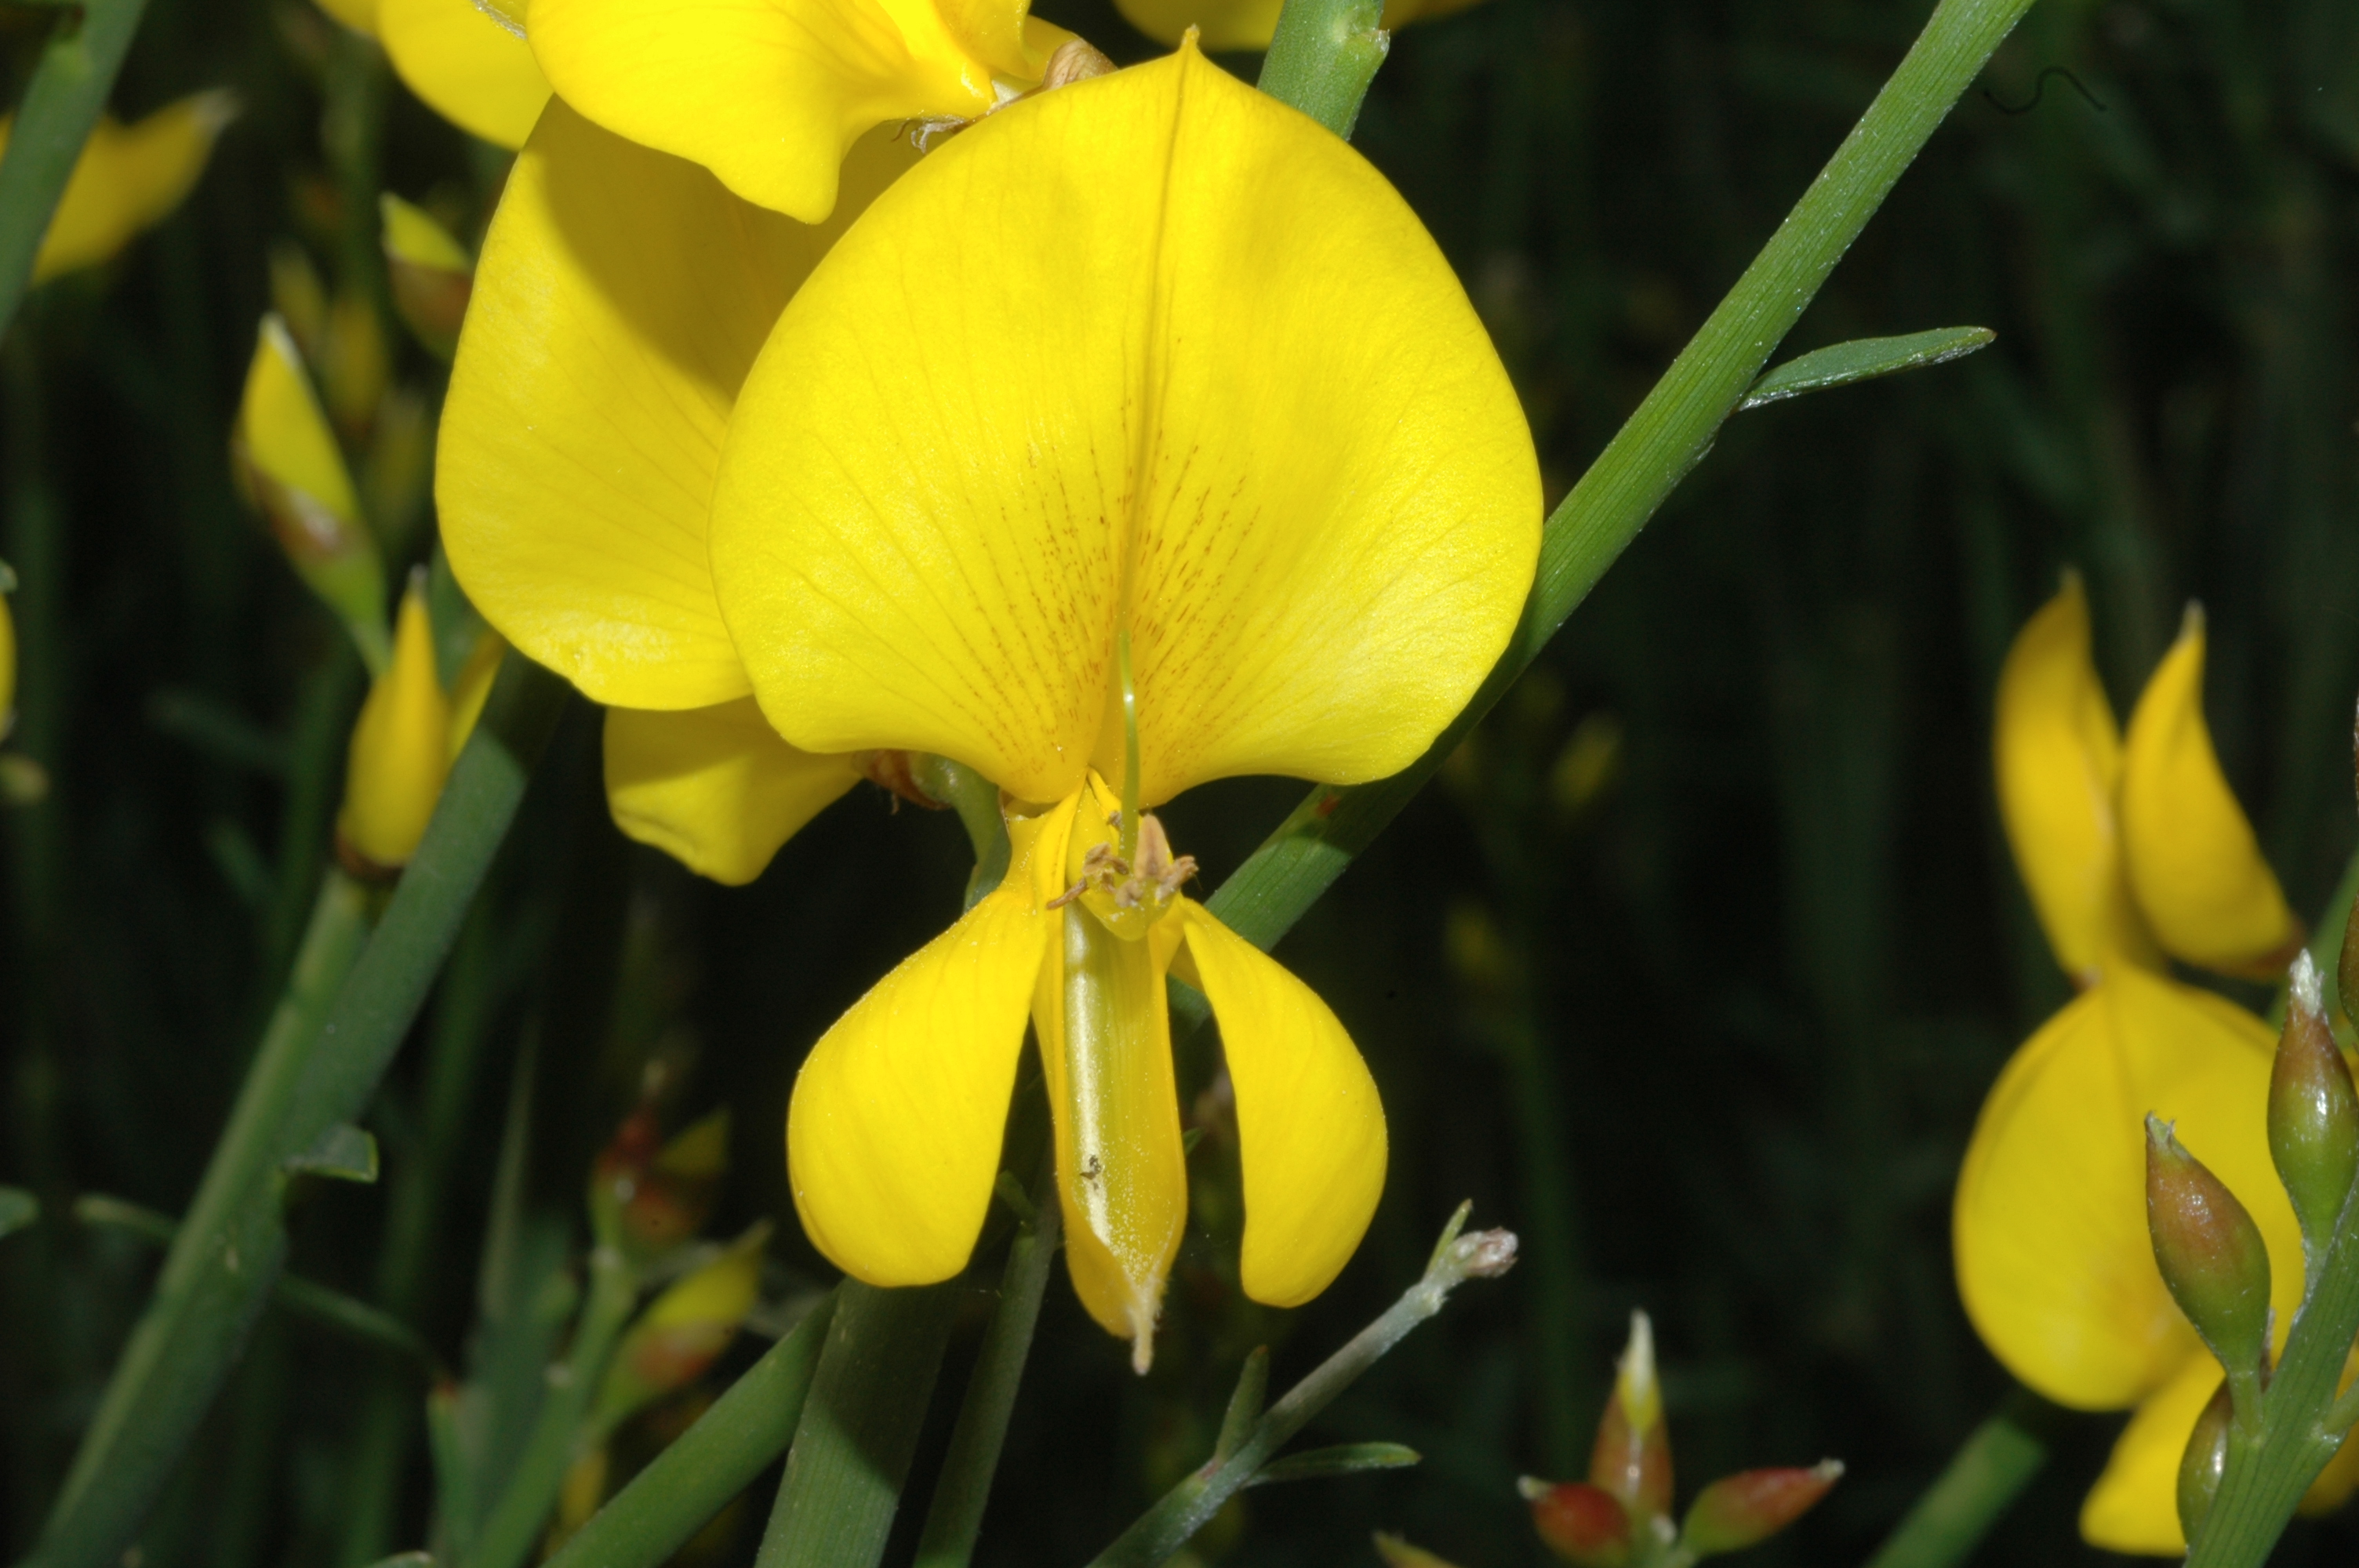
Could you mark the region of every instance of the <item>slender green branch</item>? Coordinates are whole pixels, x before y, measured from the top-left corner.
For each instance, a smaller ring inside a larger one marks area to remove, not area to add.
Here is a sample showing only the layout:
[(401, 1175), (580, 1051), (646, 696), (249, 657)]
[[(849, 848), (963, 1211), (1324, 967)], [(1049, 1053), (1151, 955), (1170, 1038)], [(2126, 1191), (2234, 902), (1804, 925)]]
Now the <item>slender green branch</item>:
[(984, 1334), (917, 1551), (916, 1568), (965, 1568), (972, 1557), (1060, 1239), (1060, 1209), (1053, 1185), (1053, 1159), (1045, 1159), (1028, 1198), (1032, 1212), (1017, 1227), (1006, 1261), (998, 1306)]
[(1289, 0), (1283, 8), (1257, 82), (1261, 90), (1305, 113), (1339, 135), (1349, 139), (1372, 79), (1388, 54), (1389, 36), (1380, 26), (1384, 0)]
[[(1719, 429), (1853, 241), (2031, 0), (1942, 0), (1898, 69), (1775, 234), (1634, 414), (1547, 522), (1536, 582), (1506, 653), (1463, 712), (1417, 762), (1395, 776), (1361, 786), (1316, 788), (1211, 899), (1211, 909), (1230, 927), (1266, 948), (1275, 944), (1417, 792), (1492, 708), (1711, 446)], [(1187, 1024), (1201, 1023), (1205, 1009), (1200, 995), (1175, 988), (1175, 1006)]]
[(2043, 1465), (2049, 1454), (2048, 1427), (2053, 1408), (2020, 1388), (1969, 1435), (1951, 1461), (1868, 1563), (1867, 1568), (1947, 1568), (1966, 1559)]
[(1506, 1230), (1455, 1235), (1467, 1211), (1462, 1206), (1420, 1280), (1388, 1310), (1273, 1405), (1226, 1457), (1216, 1456), (1172, 1489), (1091, 1563), (1090, 1568), (1152, 1568), (1168, 1561), (1238, 1491), (1244, 1488), (1307, 1423), (1413, 1329), (1440, 1312), (1451, 1292), (1468, 1279), (1497, 1277), (1514, 1265), (1516, 1238)]
[(13, 320), (32, 276), (35, 261), (70, 175), (103, 111), (144, 11), (145, 0), (86, 0), (57, 20), (9, 132), (5, 157), (0, 157), (0, 333)]
[(375, 933), (355, 958), (367, 897), (340, 873), (332, 873), (289, 987), (149, 1303), (125, 1352), (31, 1561), (43, 1568), (112, 1568), (133, 1540), (230, 1368), (284, 1260), (283, 1166), (335, 1124), (358, 1116), (407, 1033), (518, 806), (531, 768), (545, 747), (568, 691), (560, 680), (519, 656), (508, 657), (479, 723), (452, 771), (427, 834)]
[(520, 1568), (538, 1544), (588, 1427), (588, 1413), (618, 1337), (636, 1307), (639, 1292), (638, 1277), (617, 1248), (601, 1245), (591, 1256), (591, 1290), (565, 1363), (550, 1370), (549, 1386), (523, 1453), (468, 1556), (468, 1568)]
[(667, 1560), (788, 1447), (799, 1422), (836, 1303), (831, 1294), (740, 1378), (684, 1435), (667, 1448), (571, 1537), (544, 1568), (652, 1568)]
[(884, 1551), (934, 1384), (960, 1286), (955, 1282), (921, 1288), (878, 1289), (848, 1279), (840, 1286), (837, 1303), (756, 1568), (873, 1568)]

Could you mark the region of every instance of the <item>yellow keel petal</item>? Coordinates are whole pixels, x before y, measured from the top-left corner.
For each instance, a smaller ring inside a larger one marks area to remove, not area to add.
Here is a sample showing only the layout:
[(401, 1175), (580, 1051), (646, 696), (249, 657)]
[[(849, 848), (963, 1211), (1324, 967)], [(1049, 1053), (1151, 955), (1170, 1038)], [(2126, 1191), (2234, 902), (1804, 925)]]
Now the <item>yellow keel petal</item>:
[(803, 753), (781, 741), (749, 697), (709, 708), (669, 712), (609, 708), (603, 731), (604, 774), (610, 807), (617, 827), (630, 838), (669, 853), (691, 870), (725, 884), (741, 885), (757, 878), (784, 842), (861, 777), (850, 758)]
[(1388, 1151), (1384, 1113), (1374, 1080), (1342, 1024), (1320, 997), (1279, 964), (1223, 925), (1198, 904), (1183, 905), (1188, 949), (1217, 1022), (1235, 1098), (1246, 1209), (1241, 1266), (1243, 1288), (1253, 1299), (1278, 1306), (1297, 1306), (1323, 1292), (1357, 1248), (1382, 1194)]
[(2059, 593), (2025, 623), (2010, 650), (1998, 684), (1994, 744), (1998, 799), (2013, 856), (2060, 965), (2082, 987), (2093, 983), (2115, 957), (2155, 967), (2159, 957), (2129, 899), (2114, 806), (2122, 760), (2118, 729), (2091, 660), (2088, 608), (2081, 579), (2072, 572)]
[(2015, 1376), (2050, 1399), (2083, 1410), (2122, 1409), (2139, 1402), (2197, 1351), (2197, 1342), (2160, 1281), (2145, 1220), (2143, 1116), (2150, 1111), (2177, 1123), (2180, 1139), (2245, 1202), (2269, 1243), (2277, 1310), (2287, 1319), (2299, 1298), (2302, 1271), (2299, 1232), (2267, 1152), (2264, 1119), (2274, 1040), (2261, 1021), (2213, 995), (2125, 966), (2052, 1018), (2013, 1057), (1984, 1106), (1961, 1171), (1953, 1214), (1955, 1263), (1965, 1308), (1985, 1343)]
[(2232, 973), (2277, 976), (2304, 935), (2261, 852), (2248, 821), (2222, 773), (2201, 711), (2205, 632), (2201, 611), (2191, 608), (2180, 638), (2153, 674), (2132, 718), (2125, 760), (2122, 802), (2129, 877), (2141, 906), (2166, 950), (2190, 962)]
[(1010, 820), (1011, 866), (1000, 887), (871, 989), (815, 1045), (800, 1071), (788, 1107), (787, 1139), (789, 1174), (798, 1213), (814, 1246), (848, 1273), (878, 1287), (932, 1283), (959, 1272), (972, 1250), (992, 1193), (1029, 1001), (1056, 914), (1045, 911), (1041, 877), (1060, 877), (1071, 806), (1041, 818)]
[(1514, 391), (1450, 267), (1397, 194), (1346, 143), (1212, 66), (1195, 49), (1012, 105), (951, 140), (876, 203), (790, 306), (746, 384), (715, 489), (712, 557), (722, 605), (766, 711), (794, 743), (820, 752), (906, 746), (959, 757), (1025, 800), (1063, 799), (1093, 763), (1112, 783), (1123, 774), (1123, 730), (1105, 722), (1117, 625), (1133, 632), (1145, 805), (1226, 773), (1288, 773), (1342, 782), (1382, 775), (1409, 762), (1462, 706), (1506, 644), (1536, 562), (1540, 514), (1537, 462)]
[[(561, 103), (550, 108), (514, 168), (475, 276), (440, 434), (436, 494), (451, 565), (478, 609), (516, 645), (603, 702), (646, 708), (702, 708), (745, 696), (749, 687), (714, 600), (705, 529), (714, 468), (740, 383), (783, 305), (842, 226), (813, 229), (745, 205), (697, 168), (603, 132)], [(862, 197), (883, 186), (915, 153), (880, 143), (853, 162)]]
[(375, 26), (395, 70), (417, 95), (441, 116), (479, 138), (513, 150), (523, 146), (551, 92), (526, 40), (470, 0), (378, 0)]

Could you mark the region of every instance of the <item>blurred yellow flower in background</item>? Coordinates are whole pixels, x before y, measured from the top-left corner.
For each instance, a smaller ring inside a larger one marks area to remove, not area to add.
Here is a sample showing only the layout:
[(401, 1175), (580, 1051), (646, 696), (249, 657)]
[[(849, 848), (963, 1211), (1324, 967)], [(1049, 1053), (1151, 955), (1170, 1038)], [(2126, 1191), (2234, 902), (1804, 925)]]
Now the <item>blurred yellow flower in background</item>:
[(380, 42), (401, 81), (436, 113), (475, 136), (511, 149), (523, 146), (551, 92), (521, 32), (502, 16), (470, 0), (318, 0), (323, 9), (344, 25)]
[[(200, 178), (220, 132), (236, 116), (236, 96), (225, 91), (212, 91), (176, 101), (126, 127), (110, 116), (102, 116), (74, 166), (36, 259), (32, 280), (37, 282), (109, 261), (136, 234), (162, 220), (183, 200)], [(0, 115), (0, 151), (5, 151), (13, 117)]]
[(2017, 1378), (2049, 1399), (2083, 1410), (2137, 1409), (2082, 1512), (2083, 1535), (2109, 1550), (2161, 1553), (2184, 1551), (2173, 1495), (2180, 1454), (2222, 1371), (2175, 1307), (2154, 1261), (2146, 1213), (2143, 1117), (2157, 1113), (2248, 1206), (2269, 1244), (2280, 1332), (2302, 1296), (2300, 1234), (2268, 1154), (2265, 1123), (2275, 1032), (2241, 1007), (2170, 978), (2164, 955), (2235, 975), (2275, 976), (2298, 950), (2303, 935), (2220, 770), (2201, 710), (2205, 629), (2195, 611), (2146, 687), (2124, 741), (2091, 662), (2087, 604), (2078, 577), (2071, 578), (2020, 632), (2000, 677), (1995, 746), (1999, 801), (2012, 851), (2054, 953), (2082, 992), (2018, 1049), (1986, 1099), (1961, 1170), (1953, 1217), (1957, 1280), (1969, 1314), (1986, 1344)]

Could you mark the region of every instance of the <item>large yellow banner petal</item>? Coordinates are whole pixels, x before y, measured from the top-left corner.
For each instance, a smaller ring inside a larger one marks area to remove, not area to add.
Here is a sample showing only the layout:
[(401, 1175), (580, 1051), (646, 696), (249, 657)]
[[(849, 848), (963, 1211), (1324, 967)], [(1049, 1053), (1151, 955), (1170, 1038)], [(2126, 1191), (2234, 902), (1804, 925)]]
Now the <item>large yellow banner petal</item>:
[(440, 115), (478, 137), (512, 149), (523, 146), (551, 92), (525, 39), (471, 0), (377, 0), (374, 21), (391, 63), (407, 85)]
[(2202, 713), (2205, 628), (2200, 611), (2190, 609), (2180, 636), (2151, 676), (2132, 717), (2124, 765), (2122, 808), (2129, 877), (2141, 906), (2164, 947), (2181, 959), (2227, 972), (2277, 977), (2303, 937), (2302, 926), (2291, 911), (2220, 767)]
[(624, 834), (671, 855), (696, 872), (728, 885), (743, 885), (757, 878), (785, 841), (862, 777), (851, 758), (804, 753), (780, 741), (749, 697), (707, 708), (667, 712), (610, 707), (603, 728), (604, 775), (611, 814)]
[(2114, 806), (2122, 760), (2118, 728), (2091, 661), (2089, 610), (2079, 574), (2068, 573), (2060, 591), (2025, 623), (2010, 650), (1998, 682), (1994, 745), (1998, 801), (2013, 856), (2060, 965), (2082, 985), (2091, 984), (2117, 957), (2155, 967), (2160, 960), (2129, 900)]
[(855, 141), (874, 127), (904, 119), (979, 116), (998, 100), (992, 73), (1027, 64), (1034, 81), (1046, 53), (1026, 49), (1025, 0), (972, 0), (955, 7), (955, 31), (931, 0), (684, 0), (655, 7), (637, 0), (533, 0), (528, 36), (542, 68), (563, 100), (595, 122), (636, 142), (702, 164), (744, 200), (814, 223), (829, 217), (838, 200), (838, 168)]
[(1217, 1022), (1235, 1098), (1245, 1211), (1240, 1274), (1247, 1295), (1272, 1305), (1296, 1306), (1322, 1292), (1355, 1251), (1381, 1197), (1387, 1158), (1386, 1125), (1375, 1082), (1342, 1024), (1319, 996), (1291, 973), (1191, 902), (1182, 908), (1188, 950)]
[[(661, 709), (706, 707), (746, 695), (746, 680), (715, 601), (706, 545), (706, 513), (723, 434), (745, 373), (785, 303), (842, 225), (810, 227), (747, 205), (695, 166), (626, 142), (554, 103), (516, 165), (478, 266), (440, 427), (436, 492), (446, 548), (472, 600), (508, 640), (603, 703)], [(881, 188), (916, 154), (880, 139), (853, 163), (862, 199)]]
[(2052, 1400), (2082, 1410), (2124, 1409), (2141, 1400), (2201, 1348), (2167, 1292), (2153, 1260), (2146, 1217), (2143, 1117), (2149, 1111), (2177, 1124), (2180, 1140), (2241, 1197), (2267, 1238), (2273, 1262), (2273, 1299), (2282, 1319), (2299, 1303), (2303, 1272), (2299, 1231), (2268, 1154), (2264, 1121), (2274, 1042), (2265, 1023), (2220, 998), (2125, 965), (2054, 1017), (2015, 1054), (1984, 1104), (1962, 1167), (1952, 1217), (1958, 1284), (1970, 1317), (1988, 1346), (2018, 1379)]
[(1283, 773), (1348, 782), (1405, 766), (1462, 705), (1506, 643), (1536, 562), (1540, 509), (1537, 463), (1514, 392), (1453, 275), (1405, 203), (1355, 152), (1306, 118), (1227, 77), (1193, 50), (1013, 105), (957, 137), (876, 204), (789, 308), (746, 384), (714, 495), (713, 562), (723, 610), (766, 709), (791, 741), (814, 751), (907, 745), (963, 759), (1026, 800), (1061, 799), (1091, 763), (1119, 779), (1123, 734), (1105, 721), (1117, 625), (1132, 629), (1147, 803), (1225, 773)]

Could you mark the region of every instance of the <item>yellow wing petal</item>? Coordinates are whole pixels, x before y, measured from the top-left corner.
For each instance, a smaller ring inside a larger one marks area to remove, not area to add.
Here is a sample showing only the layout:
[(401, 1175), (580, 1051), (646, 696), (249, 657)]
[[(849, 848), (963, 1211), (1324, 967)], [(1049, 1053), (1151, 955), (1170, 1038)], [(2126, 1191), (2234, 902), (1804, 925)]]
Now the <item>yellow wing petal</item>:
[(839, 166), (855, 141), (875, 126), (911, 118), (976, 116), (997, 102), (993, 72), (1036, 81), (1053, 37), (1026, 27), (1027, 0), (686, 0), (658, 7), (630, 0), (535, 0), (529, 12), (532, 48), (559, 94), (590, 119), (634, 141), (702, 164), (743, 199), (813, 223), (828, 218), (837, 200)]
[(742, 885), (758, 877), (782, 844), (861, 777), (849, 757), (801, 752), (781, 741), (749, 697), (708, 708), (668, 712), (616, 708), (607, 709), (603, 736), (604, 771), (610, 810), (625, 835), (670, 854), (694, 871), (726, 884)]
[(2084, 1540), (2102, 1549), (2124, 1553), (2176, 1556), (2185, 1553), (2186, 1544), (2176, 1509), (2177, 1474), (2195, 1422), (2224, 1378), (2221, 1367), (2208, 1353), (2198, 1351), (2158, 1389), (2142, 1401), (2118, 1438), (2103, 1473), (2084, 1501), (2079, 1524)]
[(2010, 650), (1998, 684), (1994, 744), (1998, 799), (2014, 858), (2059, 963), (2082, 985), (2093, 984), (2116, 955), (2155, 968), (2160, 961), (2129, 900), (2114, 807), (2122, 761), (2119, 731), (2090, 657), (2090, 628), (2086, 600), (2078, 573), (2068, 573), (2060, 591), (2025, 623)]
[(1246, 1294), (1272, 1305), (1297, 1306), (1322, 1292), (1355, 1250), (1382, 1195), (1387, 1155), (1386, 1121), (1375, 1082), (1345, 1031), (1316, 992), (1191, 901), (1182, 907), (1189, 954), (1214, 1011), (1235, 1097), (1246, 1214), (1240, 1268)]
[(789, 1174), (798, 1213), (813, 1244), (846, 1272), (879, 1287), (920, 1284), (946, 1279), (964, 1266), (982, 1224), (998, 1167), (1001, 1139), (1036, 978), (1057, 912), (1044, 911), (1039, 867), (1060, 863), (1071, 804), (1044, 818), (1010, 820), (1011, 866), (1000, 888), (874, 987), (817, 1043), (800, 1071), (789, 1104), (787, 1132)]
[(388, 58), (404, 82), (436, 113), (473, 135), (512, 150), (523, 146), (551, 92), (527, 42), (471, 0), (378, 0), (374, 22)]
[(2054, 1017), (2015, 1054), (1984, 1104), (1961, 1170), (1952, 1219), (1959, 1287), (1970, 1317), (1992, 1351), (2020, 1379), (2059, 1403), (2093, 1410), (2125, 1408), (2144, 1399), (2198, 1348), (2154, 1266), (2145, 1211), (2143, 1116), (2149, 1110), (2177, 1123), (2180, 1139), (2245, 1203), (2270, 1244), (2276, 1306), (2286, 1319), (2299, 1301), (2302, 1270), (2299, 1232), (2267, 1152), (2264, 1119), (2274, 1042), (2261, 1021), (2213, 995), (2125, 965)]
[(2139, 904), (2165, 949), (2182, 959), (2228, 972), (2265, 976), (2277, 974), (2304, 935), (2222, 773), (2203, 719), (2201, 700), (2206, 633), (2200, 611), (2191, 608), (2180, 638), (2153, 674), (2132, 718), (2124, 765), (2122, 806), (2128, 874)]
[(1209, 65), (1193, 50), (1012, 105), (951, 142), (877, 203), (789, 308), (747, 382), (714, 495), (713, 560), (723, 607), (766, 711), (795, 743), (819, 751), (905, 745), (961, 757), (1025, 800), (1056, 800), (1078, 788), (1086, 764), (1120, 778), (1122, 730), (1105, 723), (1116, 624), (1132, 625), (1147, 803), (1222, 774), (1272, 771), (1343, 781), (1384, 774), (1408, 762), (1462, 705), (1506, 643), (1537, 558), (1540, 493), (1529, 437), (1506, 375), (1448, 266), (1403, 202), (1343, 142)]
[[(126, 128), (108, 116), (101, 118), (73, 168), (36, 259), (34, 282), (108, 261), (135, 235), (165, 217), (183, 200), (202, 172), (218, 135), (236, 114), (236, 99), (227, 92), (209, 92), (174, 102)], [(9, 122), (0, 121), (0, 148), (5, 148)]]
[[(714, 600), (706, 546), (706, 514), (720, 442), (741, 381), (784, 303), (842, 225), (810, 228), (745, 205), (698, 168), (601, 131), (560, 103), (549, 110), (515, 167), (478, 267), (440, 429), (436, 491), (446, 548), (471, 599), (513, 643), (603, 702), (648, 708), (701, 708), (744, 696), (749, 688)], [(878, 189), (915, 154), (879, 141), (853, 163), (862, 196)]]

